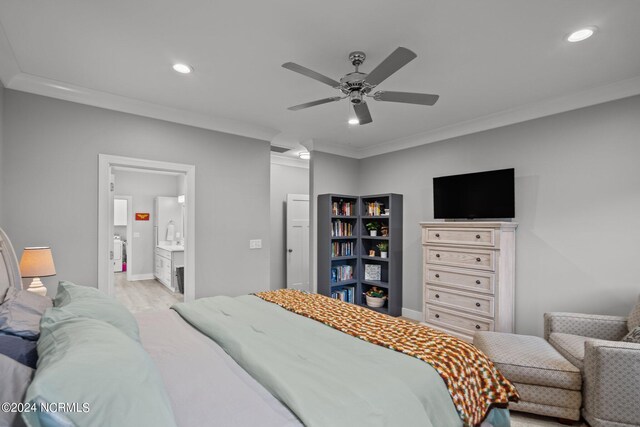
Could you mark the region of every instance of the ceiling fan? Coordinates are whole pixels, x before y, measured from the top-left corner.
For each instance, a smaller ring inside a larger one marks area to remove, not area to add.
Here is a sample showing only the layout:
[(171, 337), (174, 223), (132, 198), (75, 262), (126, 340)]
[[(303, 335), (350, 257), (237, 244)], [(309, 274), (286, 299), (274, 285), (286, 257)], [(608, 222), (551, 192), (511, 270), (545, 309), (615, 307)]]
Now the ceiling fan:
[(353, 105), (356, 116), (360, 125), (371, 123), (372, 119), (364, 97), (370, 97), (377, 101), (397, 102), (432, 106), (438, 101), (439, 95), (406, 92), (388, 91), (376, 91), (373, 95), (369, 93), (382, 82), (412, 60), (417, 57), (415, 53), (405, 47), (399, 47), (369, 73), (359, 72), (359, 66), (364, 63), (366, 56), (364, 52), (358, 51), (349, 53), (349, 60), (356, 70), (347, 74), (338, 81), (332, 79), (300, 65), (290, 62), (284, 63), (282, 67), (301, 74), (326, 84), (340, 91), (345, 95), (326, 98), (290, 107), (288, 109), (294, 111), (348, 98)]

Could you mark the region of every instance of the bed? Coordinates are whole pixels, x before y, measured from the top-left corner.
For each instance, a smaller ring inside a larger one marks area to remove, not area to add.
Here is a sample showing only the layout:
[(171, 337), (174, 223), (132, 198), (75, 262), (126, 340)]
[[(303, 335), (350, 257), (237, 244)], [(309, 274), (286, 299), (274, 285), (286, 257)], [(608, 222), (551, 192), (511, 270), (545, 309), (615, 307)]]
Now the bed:
[[(112, 299), (101, 296), (87, 307), (75, 306), (70, 295), (56, 296), (53, 309), (47, 310), (40, 324), (42, 334), (38, 342), (39, 361), (33, 380), (26, 393), (25, 402), (90, 400), (91, 411), (60, 412), (44, 422), (34, 414), (24, 416), (28, 426), (61, 425), (90, 426), (117, 425), (238, 426), (412, 426), (437, 427), (475, 425), (502, 427), (510, 425), (504, 397), (486, 407), (486, 413), (474, 422), (463, 422), (459, 400), (456, 405), (442, 371), (415, 356), (373, 344), (374, 338), (354, 334), (325, 318), (315, 318), (274, 299), (289, 294), (205, 298), (167, 310), (136, 315), (133, 327)], [(0, 244), (3, 260), (0, 268), (0, 297), (4, 288), (19, 285), (17, 261), (7, 237), (0, 229)], [(62, 283), (60, 292), (80, 293), (78, 300), (89, 301), (97, 290)], [(68, 342), (63, 356), (57, 354), (59, 342)], [(86, 335), (76, 338), (58, 325), (64, 325), (75, 334)], [(89, 386), (99, 381), (105, 386), (96, 388)], [(512, 400), (518, 395), (514, 392), (506, 397)], [(352, 316), (343, 311), (341, 317)], [(76, 390), (71, 384), (77, 379)], [(478, 383), (486, 380), (479, 376)]]

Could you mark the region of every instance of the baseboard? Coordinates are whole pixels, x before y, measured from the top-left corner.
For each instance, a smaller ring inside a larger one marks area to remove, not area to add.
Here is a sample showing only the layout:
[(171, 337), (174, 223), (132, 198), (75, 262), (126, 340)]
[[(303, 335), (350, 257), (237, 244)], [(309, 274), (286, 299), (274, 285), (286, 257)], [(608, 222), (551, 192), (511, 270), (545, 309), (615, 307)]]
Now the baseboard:
[(131, 278), (127, 280), (132, 281), (149, 280), (153, 280), (155, 277), (153, 273), (149, 273), (151, 274), (143, 274), (131, 275)]
[(421, 311), (418, 311), (405, 308), (402, 308), (402, 316), (417, 321), (422, 321), (423, 316)]

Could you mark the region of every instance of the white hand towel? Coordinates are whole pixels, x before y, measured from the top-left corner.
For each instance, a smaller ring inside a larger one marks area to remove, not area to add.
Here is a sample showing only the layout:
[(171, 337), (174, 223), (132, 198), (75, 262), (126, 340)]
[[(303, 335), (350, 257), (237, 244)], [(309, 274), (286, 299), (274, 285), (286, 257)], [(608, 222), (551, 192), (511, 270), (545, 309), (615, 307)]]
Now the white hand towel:
[(167, 235), (166, 240), (169, 241), (174, 241), (175, 239), (175, 226), (173, 222), (174, 221), (170, 221), (167, 227)]

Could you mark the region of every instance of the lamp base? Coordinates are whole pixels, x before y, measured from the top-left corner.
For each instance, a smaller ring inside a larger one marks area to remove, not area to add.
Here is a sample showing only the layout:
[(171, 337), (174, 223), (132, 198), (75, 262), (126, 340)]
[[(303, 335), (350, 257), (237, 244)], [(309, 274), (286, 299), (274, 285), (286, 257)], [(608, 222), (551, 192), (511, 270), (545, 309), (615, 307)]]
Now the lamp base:
[(34, 278), (30, 285), (27, 289), (27, 291), (35, 293), (42, 296), (46, 296), (47, 290), (47, 289), (42, 283), (40, 279), (41, 278), (35, 277), (37, 278)]

